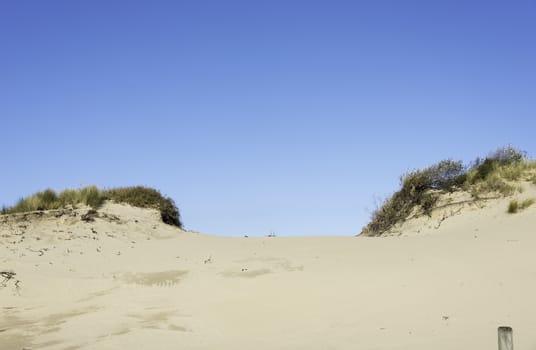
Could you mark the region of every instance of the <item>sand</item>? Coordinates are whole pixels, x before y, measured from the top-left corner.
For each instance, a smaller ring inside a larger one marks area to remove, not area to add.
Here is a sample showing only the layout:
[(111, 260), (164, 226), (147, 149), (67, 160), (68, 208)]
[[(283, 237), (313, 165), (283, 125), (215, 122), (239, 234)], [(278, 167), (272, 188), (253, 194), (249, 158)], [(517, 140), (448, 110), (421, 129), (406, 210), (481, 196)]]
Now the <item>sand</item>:
[(321, 350), (336, 349), (497, 349), (497, 326), (513, 326), (515, 349), (536, 349), (536, 205), (516, 214), (506, 214), (507, 199), (486, 202), (484, 208), (470, 206), (436, 225), (443, 215), (408, 223), (406, 229), (393, 236), (380, 238), (348, 237), (251, 237), (227, 238), (182, 231), (159, 222), (158, 212), (108, 202), (93, 221), (85, 222), (79, 218), (87, 210), (0, 218), (0, 271), (17, 273), (0, 285), (0, 349), (193, 349), (257, 349)]

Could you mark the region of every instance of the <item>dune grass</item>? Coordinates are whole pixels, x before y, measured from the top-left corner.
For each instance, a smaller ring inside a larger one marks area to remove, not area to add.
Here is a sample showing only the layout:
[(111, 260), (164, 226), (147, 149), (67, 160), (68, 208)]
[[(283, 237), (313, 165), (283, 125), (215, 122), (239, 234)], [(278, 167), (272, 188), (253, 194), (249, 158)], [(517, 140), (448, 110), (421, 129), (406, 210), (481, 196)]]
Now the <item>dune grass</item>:
[(4, 212), (9, 214), (36, 211), (50, 210), (70, 207), (75, 208), (80, 205), (89, 206), (93, 208), (98, 208), (103, 202), (103, 198), (99, 189), (93, 185), (76, 190), (68, 189), (61, 191), (58, 195), (53, 189), (48, 189), (34, 194), (28, 197), (20, 199), (13, 207), (3, 209)]
[(416, 170), (403, 175), (400, 180), (401, 188), (375, 210), (368, 225), (363, 228), (361, 234), (365, 236), (380, 236), (389, 230), (395, 225), (404, 221), (416, 210), (426, 215), (430, 215), (436, 206), (441, 195), (448, 192), (461, 191), (467, 191), (476, 199), (486, 195), (493, 195), (508, 196), (522, 190), (515, 182), (521, 180), (528, 180), (536, 184), (536, 176), (533, 172), (536, 168), (536, 162), (528, 160), (525, 153), (509, 146), (498, 149), (490, 154), (484, 159), (478, 158), (470, 165), (464, 166), (461, 161), (445, 160), (422, 170)]
[(512, 214), (525, 209), (529, 207), (535, 203), (535, 199), (531, 198), (529, 198), (519, 202), (518, 200), (514, 200), (510, 201), (507, 211), (507, 212)]
[(98, 209), (107, 199), (119, 203), (125, 203), (136, 207), (158, 209), (161, 214), (162, 221), (171, 225), (182, 227), (179, 211), (174, 202), (171, 198), (163, 196), (159, 191), (151, 188), (140, 186), (128, 187), (100, 190), (94, 186), (89, 186), (79, 189), (67, 189), (62, 191), (58, 194), (53, 189), (48, 189), (34, 194), (28, 197), (20, 199), (13, 207), (2, 207), (1, 214), (9, 214), (59, 209), (66, 208), (76, 208), (79, 206), (88, 206), (94, 209)]

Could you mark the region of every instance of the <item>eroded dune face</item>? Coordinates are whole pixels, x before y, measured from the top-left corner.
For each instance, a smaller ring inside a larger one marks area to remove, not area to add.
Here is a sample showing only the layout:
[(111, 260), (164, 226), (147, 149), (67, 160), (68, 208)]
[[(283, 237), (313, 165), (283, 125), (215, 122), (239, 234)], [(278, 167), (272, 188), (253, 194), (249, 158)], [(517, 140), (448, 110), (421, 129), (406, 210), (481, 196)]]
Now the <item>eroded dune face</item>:
[(507, 200), (487, 201), (483, 208), (466, 205), (457, 213), (435, 225), (440, 216), (407, 223), (400, 236), (376, 238), (336, 237), (293, 237), (227, 238), (182, 231), (159, 221), (158, 212), (109, 203), (95, 214), (84, 217), (88, 210), (0, 217), (0, 270), (5, 272), (0, 290), (0, 349), (386, 349), (412, 349), (497, 348), (497, 326), (509, 325), (514, 327), (516, 348), (535, 349), (536, 279), (536, 231), (536, 208), (531, 207), (514, 215), (506, 214)]

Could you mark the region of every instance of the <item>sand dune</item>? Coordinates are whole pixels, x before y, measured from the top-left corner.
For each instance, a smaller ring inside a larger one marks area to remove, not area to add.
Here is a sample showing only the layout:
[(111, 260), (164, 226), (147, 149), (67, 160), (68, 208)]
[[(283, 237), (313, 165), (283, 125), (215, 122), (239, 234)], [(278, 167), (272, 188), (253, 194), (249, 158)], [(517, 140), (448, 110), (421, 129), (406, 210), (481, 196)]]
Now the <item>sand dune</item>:
[[(483, 201), (480, 206), (466, 205), (458, 212), (445, 219), (439, 210), (433, 218), (414, 218), (390, 237), (375, 238), (355, 237), (297, 237), (225, 238), (183, 231), (160, 222), (156, 211), (108, 203), (92, 218), (80, 219), (86, 210), (0, 216), (0, 271), (16, 273), (5, 280), (0, 288), (0, 349), (294, 349), (497, 349), (497, 326), (509, 325), (514, 328), (516, 349), (536, 349), (536, 254), (536, 207), (530, 207), (517, 214), (506, 214), (507, 199)], [(522, 196), (536, 195), (529, 188)]]

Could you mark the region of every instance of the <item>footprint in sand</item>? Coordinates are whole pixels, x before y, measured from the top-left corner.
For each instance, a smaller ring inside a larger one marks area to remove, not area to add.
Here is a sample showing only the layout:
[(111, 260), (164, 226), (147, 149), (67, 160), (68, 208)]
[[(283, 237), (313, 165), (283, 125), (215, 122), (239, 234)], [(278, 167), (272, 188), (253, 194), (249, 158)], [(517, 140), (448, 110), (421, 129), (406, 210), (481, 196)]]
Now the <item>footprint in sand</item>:
[(242, 268), (240, 271), (228, 270), (225, 271), (221, 273), (224, 277), (233, 277), (250, 278), (254, 278), (263, 275), (267, 274), (272, 273), (272, 270), (265, 268), (260, 269), (250, 270), (246, 268)]

